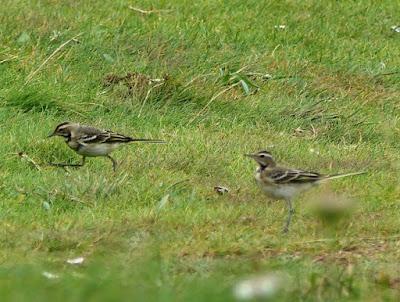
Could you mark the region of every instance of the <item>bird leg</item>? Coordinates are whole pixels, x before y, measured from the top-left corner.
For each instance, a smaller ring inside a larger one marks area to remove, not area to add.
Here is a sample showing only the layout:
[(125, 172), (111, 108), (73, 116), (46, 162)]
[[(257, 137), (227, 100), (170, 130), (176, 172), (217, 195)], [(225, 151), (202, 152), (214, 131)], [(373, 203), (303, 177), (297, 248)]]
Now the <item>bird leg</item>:
[(83, 155), (81, 163), (77, 164), (60, 163), (51, 163), (50, 161), (49, 165), (57, 167), (63, 167), (61, 168), (68, 167), (80, 167), (84, 166), (86, 157), (84, 156)]
[(117, 163), (110, 155), (107, 155), (107, 159), (108, 158), (112, 161), (113, 169), (114, 173), (116, 171)]
[(283, 233), (288, 233), (291, 220), (293, 213), (294, 215), (294, 210), (291, 199), (287, 199), (286, 201), (288, 205), (288, 215), (285, 226), (283, 230)]

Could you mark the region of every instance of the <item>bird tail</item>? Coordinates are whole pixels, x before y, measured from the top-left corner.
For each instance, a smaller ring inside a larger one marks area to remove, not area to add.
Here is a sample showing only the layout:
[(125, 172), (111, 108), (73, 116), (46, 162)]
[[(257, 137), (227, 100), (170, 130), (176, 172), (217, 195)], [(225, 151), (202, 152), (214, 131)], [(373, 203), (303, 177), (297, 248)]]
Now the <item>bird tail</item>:
[(166, 143), (166, 141), (154, 139), (150, 139), (138, 138), (133, 138), (129, 141), (134, 142), (145, 142), (149, 143), (164, 144)]
[(368, 172), (364, 171), (361, 171), (363, 172), (356, 172), (341, 174), (336, 174), (327, 176), (323, 179), (322, 180), (322, 181), (335, 179), (340, 178), (351, 176), (353, 176), (365, 174)]

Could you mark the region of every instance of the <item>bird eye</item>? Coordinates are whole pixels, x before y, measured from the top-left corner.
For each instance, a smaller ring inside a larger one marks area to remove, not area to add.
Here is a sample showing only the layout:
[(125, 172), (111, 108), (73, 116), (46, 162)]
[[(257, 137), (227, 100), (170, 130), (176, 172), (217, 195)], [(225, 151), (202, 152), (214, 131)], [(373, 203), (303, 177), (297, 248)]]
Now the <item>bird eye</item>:
[(267, 157), (263, 154), (261, 154), (260, 157), (262, 158)]

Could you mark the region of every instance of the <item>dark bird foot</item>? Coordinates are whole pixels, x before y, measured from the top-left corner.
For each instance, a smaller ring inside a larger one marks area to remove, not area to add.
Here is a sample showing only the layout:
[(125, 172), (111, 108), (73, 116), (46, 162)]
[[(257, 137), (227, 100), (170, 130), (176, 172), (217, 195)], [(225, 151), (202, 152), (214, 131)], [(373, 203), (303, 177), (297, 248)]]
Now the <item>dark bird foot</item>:
[(289, 230), (289, 228), (288, 227), (284, 227), (282, 231), (283, 234), (288, 234)]

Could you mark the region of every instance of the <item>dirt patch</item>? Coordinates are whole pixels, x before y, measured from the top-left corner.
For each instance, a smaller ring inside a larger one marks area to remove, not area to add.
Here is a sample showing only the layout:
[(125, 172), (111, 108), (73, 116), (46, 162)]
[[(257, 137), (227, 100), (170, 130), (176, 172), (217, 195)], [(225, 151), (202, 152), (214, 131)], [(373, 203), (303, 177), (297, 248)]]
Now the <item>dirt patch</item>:
[(149, 103), (158, 103), (165, 104), (188, 102), (196, 98), (191, 89), (191, 87), (184, 85), (178, 80), (173, 78), (165, 73), (161, 78), (153, 78), (145, 74), (134, 72), (130, 72), (125, 75), (109, 74), (104, 77), (102, 81), (102, 86), (108, 88), (123, 101), (137, 101), (143, 104), (142, 106)]

